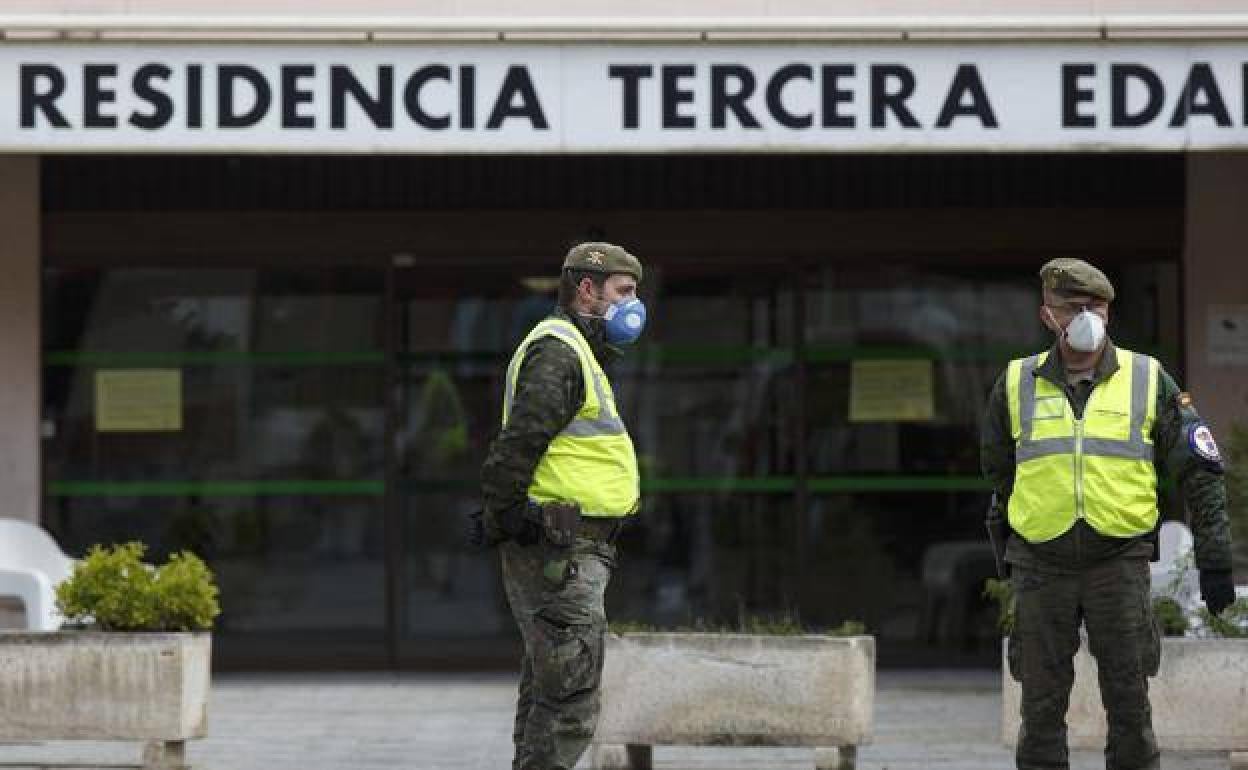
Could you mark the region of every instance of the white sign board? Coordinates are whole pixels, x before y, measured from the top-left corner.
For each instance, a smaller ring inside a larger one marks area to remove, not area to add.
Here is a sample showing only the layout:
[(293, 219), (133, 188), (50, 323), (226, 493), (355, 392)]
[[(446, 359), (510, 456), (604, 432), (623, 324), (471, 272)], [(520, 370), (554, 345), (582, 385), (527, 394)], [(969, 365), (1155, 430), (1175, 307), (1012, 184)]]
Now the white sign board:
[(1213, 305), (1208, 308), (1207, 336), (1209, 361), (1213, 365), (1248, 366), (1248, 305)]
[(444, 153), (729, 151), (1172, 150), (1248, 147), (1248, 45), (1241, 43), (1057, 43), (657, 45), (569, 44), (360, 45), (0, 43), (0, 152), (197, 151)]

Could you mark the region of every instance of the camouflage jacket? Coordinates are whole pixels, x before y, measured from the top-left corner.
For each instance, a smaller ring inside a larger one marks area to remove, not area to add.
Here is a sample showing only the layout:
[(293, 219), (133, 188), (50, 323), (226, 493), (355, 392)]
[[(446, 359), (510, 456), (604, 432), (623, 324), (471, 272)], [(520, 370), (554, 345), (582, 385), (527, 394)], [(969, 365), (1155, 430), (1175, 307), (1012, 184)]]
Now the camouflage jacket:
[[(545, 336), (530, 343), (518, 372), (515, 392), (508, 421), (491, 444), (481, 472), (482, 489), (486, 525), (493, 539), (501, 539), (495, 517), (502, 512), (526, 503), (528, 490), (537, 466), (550, 443), (576, 415), (585, 400), (585, 385), (579, 357), (567, 343), (554, 336)], [(616, 350), (605, 343), (601, 321), (572, 316), (560, 308), (550, 316), (574, 323), (586, 339), (599, 362), (604, 366), (617, 355)]]
[[(1173, 378), (1161, 369), (1152, 437), (1159, 476), (1177, 482), (1191, 517), (1197, 568), (1204, 570), (1229, 570), (1231, 566), (1230, 532), (1222, 463), (1208, 460), (1193, 450), (1188, 433), (1203, 422), (1188, 399), (1183, 398)], [(1102, 536), (1081, 520), (1068, 533), (1044, 544), (1028, 544), (1016, 535), (1010, 538), (1005, 559), (1015, 565), (1067, 570), (1111, 556), (1129, 553), (1151, 553), (1152, 545), (1143, 538), (1116, 538)], [(981, 430), (981, 461), (983, 472), (998, 497), (1002, 517), (1014, 483), (1015, 445), (1011, 431), (1005, 374), (1000, 375), (990, 394)], [(1110, 342), (1091, 379), (1069, 385), (1056, 346), (1035, 373), (1063, 389), (1076, 415), (1081, 416), (1094, 387), (1115, 373), (1119, 366), (1115, 348)]]

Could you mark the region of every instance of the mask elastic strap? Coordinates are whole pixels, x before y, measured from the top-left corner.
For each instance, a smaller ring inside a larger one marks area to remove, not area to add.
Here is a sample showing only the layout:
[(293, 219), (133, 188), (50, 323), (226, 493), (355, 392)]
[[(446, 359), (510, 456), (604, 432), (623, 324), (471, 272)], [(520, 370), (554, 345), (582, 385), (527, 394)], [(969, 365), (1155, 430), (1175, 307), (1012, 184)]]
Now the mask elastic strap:
[(1054, 332), (1060, 336), (1065, 336), (1065, 328), (1060, 324), (1048, 305), (1044, 305), (1043, 308), (1049, 319), (1060, 331)]

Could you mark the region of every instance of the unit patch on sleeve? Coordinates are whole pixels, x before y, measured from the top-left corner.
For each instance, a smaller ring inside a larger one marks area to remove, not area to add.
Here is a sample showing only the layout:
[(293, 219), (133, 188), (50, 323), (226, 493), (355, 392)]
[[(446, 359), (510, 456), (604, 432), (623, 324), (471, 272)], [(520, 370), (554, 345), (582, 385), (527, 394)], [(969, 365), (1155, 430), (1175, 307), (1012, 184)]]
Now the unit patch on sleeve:
[(1191, 426), (1188, 431), (1189, 444), (1193, 452), (1202, 458), (1211, 462), (1221, 463), (1221, 454), (1209, 428), (1204, 423), (1198, 423)]

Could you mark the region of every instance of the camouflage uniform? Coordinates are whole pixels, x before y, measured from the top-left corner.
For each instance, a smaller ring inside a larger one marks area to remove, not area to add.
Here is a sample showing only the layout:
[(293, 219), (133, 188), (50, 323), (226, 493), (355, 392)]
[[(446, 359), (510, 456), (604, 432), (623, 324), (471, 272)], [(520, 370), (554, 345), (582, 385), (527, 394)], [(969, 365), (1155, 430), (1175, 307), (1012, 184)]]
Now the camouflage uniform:
[(544, 545), (522, 546), (510, 541), (501, 545), (502, 567), (506, 593), (525, 645), (513, 737), (515, 752), (512, 770), (571, 770), (592, 739), (599, 711), (599, 685), (604, 659), (604, 639), (607, 623), (603, 600), (614, 564), (615, 550), (613, 545), (581, 539), (570, 549)]
[[(1160, 659), (1160, 636), (1151, 611), (1148, 562), (1153, 552), (1152, 537), (1117, 538), (1101, 535), (1080, 518), (1068, 532), (1049, 542), (1031, 545), (1016, 534), (1010, 535), (1006, 551), (1016, 597), (1016, 618), (1008, 655), (1011, 674), (1023, 684), (1022, 721), (1016, 759), (1019, 770), (1069, 768), (1065, 720), (1073, 678), (1072, 658), (1079, 647), (1079, 624), (1085, 623), (1091, 651), (1098, 663), (1100, 687), (1108, 719), (1106, 767), (1115, 770), (1146, 770), (1160, 767), (1146, 680), (1157, 672)], [(1191, 451), (1187, 431), (1202, 421), (1170, 375), (1161, 370), (1152, 435), (1159, 474), (1178, 481), (1192, 518), (1196, 564), (1203, 573), (1231, 570), (1230, 538), (1222, 466)], [(1015, 443), (1011, 433), (1006, 380), (1002, 374), (990, 394), (981, 435), (981, 463), (1004, 512), (1014, 483)], [(1070, 385), (1056, 344), (1036, 373), (1063, 389), (1077, 418), (1081, 417), (1094, 387), (1118, 371), (1118, 359), (1112, 343), (1107, 343), (1102, 357), (1089, 378)]]
[[(598, 687), (602, 666), (606, 623), (604, 596), (614, 563), (615, 548), (611, 545), (579, 538), (572, 548), (558, 548), (544, 541), (528, 544), (503, 541), (500, 550), (505, 591), (525, 646), (513, 738), (515, 750), (512, 770), (571, 770), (591, 740), (598, 715)], [(555, 337), (543, 337), (531, 343), (519, 371), (510, 419), (492, 445), (481, 474), (487, 526), (494, 540), (505, 540), (496, 521), (502, 511), (525, 504), (532, 475), (551, 440), (569, 423), (585, 398), (581, 363), (571, 347)], [(612, 355), (598, 323), (557, 310), (553, 316), (576, 323), (602, 364)]]
[[(526, 505), (532, 477), (550, 443), (575, 416), (586, 398), (581, 361), (568, 343), (550, 335), (531, 342), (518, 371), (508, 421), (492, 445), (482, 471), (485, 531), (489, 541), (498, 542), (506, 594), (525, 646), (513, 738), (515, 749), (512, 770), (571, 770), (590, 743), (597, 722), (606, 620), (603, 598), (614, 566), (616, 550), (611, 543), (623, 520), (607, 520), (583, 525), (601, 528), (602, 536), (577, 537), (573, 545), (559, 548), (545, 538), (510, 539), (500, 521), (506, 513)], [(610, 244), (586, 244), (573, 249), (563, 267), (630, 273), (640, 281), (640, 265), (633, 256)], [(575, 316), (559, 308), (551, 316), (575, 324), (604, 368), (620, 352), (605, 341), (602, 319)]]

